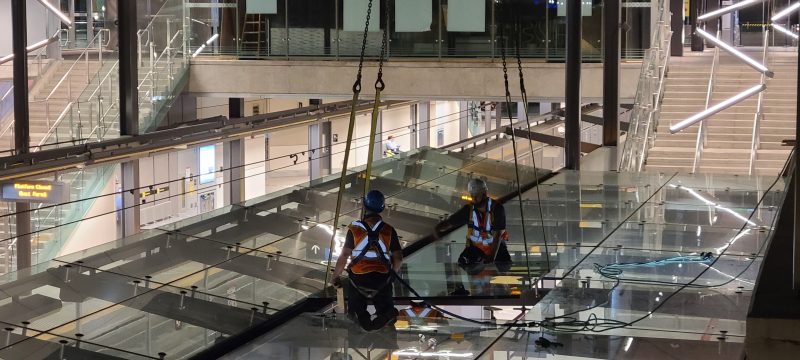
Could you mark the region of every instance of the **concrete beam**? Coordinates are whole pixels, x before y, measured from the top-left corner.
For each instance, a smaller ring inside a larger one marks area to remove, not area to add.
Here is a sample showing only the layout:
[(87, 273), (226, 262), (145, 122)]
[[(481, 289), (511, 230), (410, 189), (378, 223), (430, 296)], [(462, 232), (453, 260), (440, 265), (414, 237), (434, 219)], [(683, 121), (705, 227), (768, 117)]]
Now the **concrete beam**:
[[(198, 95), (234, 97), (278, 96), (308, 98), (346, 99), (352, 97), (351, 86), (356, 74), (357, 62), (353, 61), (272, 60), (267, 61), (221, 60), (196, 58), (192, 63), (187, 91)], [(504, 100), (501, 63), (481, 60), (469, 61), (392, 61), (384, 64), (384, 77), (387, 87), (382, 93), (382, 99), (415, 100), (460, 100), (469, 99), (492, 100)], [(529, 101), (541, 101), (560, 102), (564, 99), (565, 65), (556, 63), (524, 62), (523, 67), (525, 77), (547, 86), (530, 86), (527, 90)], [(582, 64), (582, 99), (586, 102), (600, 102), (602, 98), (602, 64), (588, 64)], [(620, 97), (628, 102), (633, 100), (641, 67), (641, 62), (627, 62), (620, 65)], [(377, 70), (374, 63), (365, 63), (363, 84), (373, 84)], [(369, 98), (375, 94), (373, 86), (364, 86), (361, 98)], [(522, 100), (518, 96), (513, 101)]]

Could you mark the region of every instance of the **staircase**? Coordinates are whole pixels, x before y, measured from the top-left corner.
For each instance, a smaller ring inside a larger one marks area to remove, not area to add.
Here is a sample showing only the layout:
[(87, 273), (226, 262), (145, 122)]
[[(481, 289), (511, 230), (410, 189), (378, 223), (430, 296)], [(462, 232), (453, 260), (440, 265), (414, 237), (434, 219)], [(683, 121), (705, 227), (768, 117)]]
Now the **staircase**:
[[(692, 53), (682, 58), (671, 58), (654, 147), (650, 149), (646, 164), (646, 170), (691, 172), (695, 156), (695, 147), (700, 124), (696, 124), (676, 134), (669, 134), (669, 127), (705, 109), (705, 102), (713, 57), (711, 50), (698, 55)], [(775, 72), (775, 78), (767, 80), (763, 101), (763, 115), (760, 126), (760, 146), (756, 154), (755, 174), (773, 176), (778, 174), (790, 152), (789, 148), (782, 146), (782, 140), (793, 137), (796, 107), (794, 92), (796, 88), (796, 53), (770, 50), (769, 68)], [(701, 152), (697, 172), (745, 175), (749, 174), (754, 117), (757, 111), (757, 94), (705, 120), (707, 133), (706, 143)], [(722, 52), (715, 76), (711, 105), (721, 102), (759, 83), (760, 74), (737, 59)], [(747, 54), (756, 59), (762, 57), (758, 52)]]
[[(102, 62), (95, 50), (100, 39), (109, 39), (104, 36), (95, 38), (88, 50), (75, 60), (65, 60), (53, 65), (49, 75), (30, 94), (30, 119), (32, 151), (119, 137), (119, 62), (115, 56), (104, 54)], [(180, 20), (182, 4), (179, 0), (167, 0), (145, 31), (147, 41), (140, 47), (148, 53), (143, 54), (138, 73), (139, 123), (141, 133), (152, 131), (167, 112), (172, 99), (184, 89), (188, 71), (188, 55), (180, 52), (186, 39), (181, 28), (164, 24)], [(47, 208), (35, 203), (32, 217), (33, 263), (48, 261), (57, 255), (94, 202), (93, 200), (110, 180), (115, 168), (113, 164), (55, 173), (56, 180), (63, 183), (68, 191), (69, 203)], [(13, 268), (12, 255), (16, 248), (7, 241), (0, 243), (0, 273)], [(11, 216), (0, 222), (0, 240), (16, 237), (15, 217)], [(13, 145), (13, 131), (0, 132), (0, 140)], [(13, 207), (0, 208), (0, 214), (13, 213)], [(169, 44), (154, 39), (171, 39)], [(54, 180), (53, 175), (43, 180)]]

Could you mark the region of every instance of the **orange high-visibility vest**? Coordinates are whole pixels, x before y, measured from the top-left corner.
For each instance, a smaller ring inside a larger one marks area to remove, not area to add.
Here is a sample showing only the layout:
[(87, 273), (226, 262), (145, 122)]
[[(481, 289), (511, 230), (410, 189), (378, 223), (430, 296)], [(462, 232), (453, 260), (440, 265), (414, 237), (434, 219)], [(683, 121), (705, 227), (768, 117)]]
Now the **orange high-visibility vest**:
[(431, 308), (425, 307), (415, 308), (417, 307), (411, 307), (404, 310), (400, 312), (400, 316), (403, 316), (411, 318), (438, 318), (442, 316), (439, 311)]
[[(390, 250), (393, 228), (380, 220), (374, 224), (370, 225), (366, 222), (356, 221), (349, 225), (349, 231), (353, 234), (354, 242), (354, 248), (351, 257), (350, 271), (356, 274), (363, 274), (373, 272), (388, 273), (389, 269), (388, 264), (391, 264), (391, 257)], [(378, 237), (377, 245), (370, 246), (368, 236), (371, 231), (378, 231), (377, 235)], [(371, 226), (370, 230), (365, 226)], [(360, 257), (358, 261), (355, 260)]]
[(493, 241), (494, 241), (492, 233), (492, 199), (488, 199), (486, 211), (482, 213), (482, 217), (478, 217), (478, 211), (473, 205), (470, 214), (470, 220), (468, 223), (467, 239), (469, 244), (481, 250), (485, 255), (490, 256), (491, 249)]

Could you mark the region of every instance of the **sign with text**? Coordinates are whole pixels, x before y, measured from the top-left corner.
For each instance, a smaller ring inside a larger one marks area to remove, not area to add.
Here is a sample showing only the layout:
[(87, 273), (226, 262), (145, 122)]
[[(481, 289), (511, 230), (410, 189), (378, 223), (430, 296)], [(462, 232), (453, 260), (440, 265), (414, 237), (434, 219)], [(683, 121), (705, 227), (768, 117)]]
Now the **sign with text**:
[(61, 183), (45, 181), (15, 181), (2, 184), (2, 199), (6, 201), (25, 202), (52, 203), (60, 203), (65, 201), (64, 185)]

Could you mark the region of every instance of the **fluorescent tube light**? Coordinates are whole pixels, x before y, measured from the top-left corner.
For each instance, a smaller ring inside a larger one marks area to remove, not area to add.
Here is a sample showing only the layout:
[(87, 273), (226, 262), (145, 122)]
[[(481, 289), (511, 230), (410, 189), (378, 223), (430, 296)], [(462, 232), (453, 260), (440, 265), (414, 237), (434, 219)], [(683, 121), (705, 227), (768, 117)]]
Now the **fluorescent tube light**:
[(748, 89), (707, 109), (684, 120), (669, 127), (669, 131), (673, 134), (678, 132), (696, 123), (732, 106), (741, 101), (766, 89), (766, 85), (762, 84), (759, 84)]
[(800, 8), (800, 2), (797, 2), (783, 10), (774, 15), (771, 19), (772, 21), (776, 21), (784, 17), (797, 10)]
[(772, 24), (771, 26), (776, 30), (785, 34), (797, 40), (800, 36), (799, 36), (788, 29), (784, 28), (784, 27), (777, 24)]
[(204, 45), (203, 43), (195, 52), (192, 56), (193, 58), (199, 55), (206, 47), (205, 43)]
[(771, 78), (774, 76), (774, 73), (770, 71), (767, 67), (724, 42), (715, 37), (701, 29), (696, 29), (697, 34), (713, 43), (733, 55), (737, 57), (741, 60), (745, 62), (750, 66), (762, 73)]
[(726, 14), (761, 2), (764, 0), (745, 0), (732, 5), (715, 10), (701, 15), (697, 17), (698, 21), (703, 21)]
[(72, 22), (61, 10), (57, 8), (47, 0), (38, 0), (39, 4), (40, 3), (58, 17), (61, 21), (63, 23), (69, 27), (73, 26)]
[(219, 34), (215, 34), (209, 38), (206, 42), (205, 44), (207, 45), (211, 45), (219, 36)]

